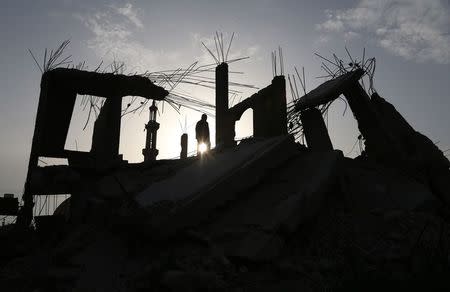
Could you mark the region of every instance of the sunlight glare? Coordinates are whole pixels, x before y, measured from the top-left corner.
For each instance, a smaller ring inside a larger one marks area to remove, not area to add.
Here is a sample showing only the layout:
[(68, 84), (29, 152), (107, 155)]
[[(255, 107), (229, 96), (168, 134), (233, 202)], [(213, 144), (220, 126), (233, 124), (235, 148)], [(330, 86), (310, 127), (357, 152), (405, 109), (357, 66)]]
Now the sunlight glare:
[(200, 153), (202, 154), (206, 152), (207, 150), (207, 145), (204, 143), (200, 143), (198, 147)]

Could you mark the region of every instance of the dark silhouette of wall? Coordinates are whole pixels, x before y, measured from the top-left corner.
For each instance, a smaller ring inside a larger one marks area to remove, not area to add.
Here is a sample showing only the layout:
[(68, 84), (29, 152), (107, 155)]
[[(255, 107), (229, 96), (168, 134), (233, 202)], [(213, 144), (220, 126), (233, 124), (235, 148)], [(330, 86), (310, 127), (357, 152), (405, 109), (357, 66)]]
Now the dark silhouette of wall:
[(249, 108), (253, 108), (253, 131), (254, 137), (272, 137), (287, 134), (286, 98), (285, 81), (284, 76), (276, 76), (270, 85), (262, 89), (253, 95), (228, 110), (229, 126), (232, 133), (232, 139), (234, 139), (234, 130), (235, 122), (239, 120), (244, 112)]

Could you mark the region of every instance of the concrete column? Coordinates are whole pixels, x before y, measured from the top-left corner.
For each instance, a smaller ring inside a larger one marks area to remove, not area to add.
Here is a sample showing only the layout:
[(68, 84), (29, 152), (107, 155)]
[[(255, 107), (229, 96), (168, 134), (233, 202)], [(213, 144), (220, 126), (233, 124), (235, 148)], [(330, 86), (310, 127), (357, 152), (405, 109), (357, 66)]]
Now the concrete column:
[(377, 160), (387, 162), (389, 165), (402, 155), (396, 142), (394, 137), (387, 131), (387, 127), (383, 125), (382, 117), (380, 117), (373, 106), (371, 105), (370, 98), (359, 83), (356, 81), (344, 88), (343, 93), (346, 98), (351, 109), (358, 123), (358, 129), (365, 139), (366, 152), (373, 157), (377, 158)]
[(118, 158), (119, 154), (120, 135), (121, 119), (121, 111), (122, 97), (111, 97), (107, 98), (94, 125), (91, 152), (98, 158), (102, 160), (113, 160)]
[(258, 93), (255, 97), (255, 101), (253, 107), (253, 136), (256, 137), (264, 137), (266, 136), (265, 132), (267, 127), (267, 123), (266, 122), (269, 117), (270, 113), (265, 110), (265, 106), (264, 93), (262, 92), (258, 92)]
[(216, 67), (216, 107), (216, 147), (224, 147), (228, 146), (234, 142), (229, 140), (233, 140), (232, 136), (230, 132), (230, 126), (228, 114), (228, 64), (222, 63)]
[(271, 136), (286, 135), (287, 133), (287, 114), (286, 91), (286, 84), (285, 77), (281, 75), (282, 76), (276, 76), (272, 81), (272, 92), (271, 105), (273, 113), (272, 117), (270, 133)]
[(181, 137), (181, 146), (180, 159), (184, 159), (187, 158), (188, 139), (188, 135), (187, 133), (183, 133)]
[(300, 118), (303, 126), (303, 129), (308, 147), (309, 148), (315, 151), (329, 151), (333, 150), (332, 142), (331, 141), (322, 115), (320, 111), (316, 107), (311, 109), (307, 109), (301, 112)]

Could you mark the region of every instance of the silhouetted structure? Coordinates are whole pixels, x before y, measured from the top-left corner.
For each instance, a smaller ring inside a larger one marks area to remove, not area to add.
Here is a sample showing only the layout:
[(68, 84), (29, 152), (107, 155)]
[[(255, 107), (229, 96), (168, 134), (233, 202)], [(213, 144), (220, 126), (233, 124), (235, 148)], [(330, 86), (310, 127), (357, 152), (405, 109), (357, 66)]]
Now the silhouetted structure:
[(187, 158), (188, 148), (188, 135), (189, 134), (185, 133), (181, 135), (181, 144), (180, 142), (181, 147), (180, 158), (183, 159)]
[(228, 117), (227, 122), (228, 122), (227, 126), (232, 134), (231, 139), (234, 140), (234, 130), (235, 124), (241, 117), (244, 112), (248, 109), (253, 109), (253, 129), (254, 137), (265, 138), (273, 137), (287, 134), (286, 101), (286, 97), (285, 80), (284, 76), (275, 76), (270, 85), (262, 89), (248, 98), (237, 104), (228, 110), (227, 115)]
[(105, 102), (96, 121), (95, 121), (92, 139), (92, 145), (90, 153), (96, 158), (96, 166), (105, 165), (109, 165), (113, 164), (122, 158), (119, 154), (120, 130), (121, 122), (121, 108), (122, 102), (121, 98), (108, 98)]
[(158, 155), (159, 151), (156, 147), (157, 137), (157, 132), (159, 128), (160, 124), (156, 120), (157, 112), (157, 108), (154, 100), (149, 110), (149, 122), (145, 125), (146, 133), (146, 147), (141, 151), (144, 156), (144, 161), (151, 161), (156, 160), (156, 156)]
[[(354, 65), (350, 72), (340, 63), (339, 71), (329, 73), (332, 79), (306, 94), (298, 99), (298, 91), (291, 104), (286, 105), (286, 80), (284, 76), (275, 76), (271, 84), (232, 107), (228, 108), (228, 65), (220, 60), (225, 60), (222, 36), (216, 33), (216, 45), (221, 48), (216, 67), (217, 143), (221, 149), (212, 153), (213, 159), (187, 159), (188, 135), (182, 134), (180, 159), (166, 159), (145, 163), (128, 164), (119, 154), (121, 99), (122, 95), (154, 92), (144, 97), (162, 100), (168, 93), (145, 78), (61, 70), (44, 74), (34, 135), (20, 224), (28, 224), (34, 195), (70, 193), (72, 197), (60, 204), (52, 216), (35, 216), (38, 235), (44, 235), (44, 240), (35, 239), (29, 232), (13, 232), (17, 242), (3, 247), (0, 262), (7, 258), (21, 257), (0, 273), (0, 283), (14, 284), (19, 291), (47, 291), (49, 286), (59, 291), (111, 290), (138, 291), (148, 288), (164, 291), (233, 291), (238, 290), (309, 291), (345, 288), (346, 282), (392, 277), (410, 282), (426, 271), (447, 280), (449, 267), (447, 260), (450, 243), (450, 228), (445, 222), (446, 211), (434, 197), (449, 205), (450, 163), (431, 140), (414, 130), (392, 104), (370, 89), (368, 94), (358, 81), (368, 72)], [(106, 94), (106, 100), (95, 123), (91, 152), (66, 151), (62, 148), (77, 92), (84, 94)], [(365, 154), (353, 159), (334, 149), (323, 116), (333, 100), (343, 94), (359, 124), (359, 143), (366, 142)], [(146, 161), (156, 160), (157, 108), (153, 100), (146, 129), (146, 146), (142, 152)], [(235, 123), (248, 108), (253, 110), (253, 138), (243, 140), (233, 148)], [(210, 147), (209, 127), (205, 114), (196, 126), (196, 140)], [(69, 165), (37, 167), (37, 159), (42, 155), (68, 158)], [(14, 213), (18, 203), (6, 197), (0, 199), (0, 212)], [(296, 142), (294, 137), (300, 133), (306, 137), (307, 147)], [(56, 224), (54, 220), (62, 217), (71, 219), (71, 225)], [(291, 131), (295, 126), (302, 131), (287, 135), (288, 116)], [(106, 258), (108, 266), (96, 277)], [(68, 101), (54, 104), (68, 94)], [(24, 241), (20, 234), (30, 237), (30, 241)], [(5, 211), (6, 203), (14, 203)], [(386, 281), (388, 287), (397, 282)], [(76, 82), (86, 82), (86, 88)]]
[(228, 63), (222, 63), (217, 66), (215, 71), (216, 83), (216, 95), (215, 99), (216, 103), (216, 147), (228, 147), (234, 145), (234, 135), (230, 126), (228, 113), (228, 109), (229, 105), (228, 96), (229, 91), (228, 86)]
[[(98, 161), (104, 162), (104, 158), (113, 159), (118, 153), (118, 146), (120, 134), (120, 107), (122, 97), (128, 95), (140, 96), (158, 100), (162, 100), (168, 93), (164, 88), (154, 85), (148, 78), (140, 76), (130, 76), (108, 73), (91, 72), (74, 69), (57, 68), (43, 73), (41, 81), (41, 88), (26, 180), (23, 197), (24, 205), (21, 209), (17, 221), (18, 225), (27, 226), (32, 222), (33, 195), (43, 195), (63, 193), (73, 193), (75, 188), (79, 188), (79, 178), (74, 174), (71, 166), (94, 168), (98, 166), (105, 168), (112, 167)], [(92, 152), (69, 151), (64, 148), (77, 94), (101, 96), (112, 100), (106, 102), (94, 131)], [(70, 166), (44, 167), (38, 167), (38, 160), (40, 156), (59, 158), (67, 158)], [(104, 137), (108, 141), (101, 141)]]
[(13, 215), (13, 216), (17, 215), (19, 205), (18, 198), (14, 198), (14, 194), (4, 194), (4, 196), (0, 198), (0, 215)]
[(333, 150), (332, 142), (331, 141), (322, 115), (320, 111), (316, 108), (310, 108), (302, 111), (300, 116), (303, 127), (303, 132), (305, 136), (308, 147), (309, 148), (316, 151), (329, 151)]
[[(304, 132), (309, 146), (313, 148), (328, 148), (333, 146), (328, 141), (329, 137), (324, 126), (319, 126), (319, 119), (317, 112), (315, 126), (311, 125), (311, 121), (305, 118), (304, 114), (306, 109), (310, 110), (320, 105), (325, 104), (337, 98), (342, 94), (346, 99), (358, 124), (358, 128), (364, 140), (365, 145), (364, 158), (377, 162), (384, 166), (405, 172), (416, 179), (428, 185), (436, 196), (447, 205), (450, 205), (450, 162), (429, 138), (413, 129), (392, 104), (381, 98), (377, 92), (369, 95), (358, 81), (365, 73), (364, 69), (358, 68), (325, 82), (295, 102), (294, 107), (294, 112), (302, 113), (300, 116), (303, 123)], [(318, 129), (312, 130), (314, 126)]]

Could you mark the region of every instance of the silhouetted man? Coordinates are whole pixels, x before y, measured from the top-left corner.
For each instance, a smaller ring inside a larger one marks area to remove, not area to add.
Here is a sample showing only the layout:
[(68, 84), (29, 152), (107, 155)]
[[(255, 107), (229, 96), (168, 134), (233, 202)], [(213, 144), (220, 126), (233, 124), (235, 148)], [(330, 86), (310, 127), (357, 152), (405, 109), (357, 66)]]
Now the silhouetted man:
[(210, 140), (209, 127), (206, 114), (203, 114), (200, 121), (197, 122), (196, 127), (196, 138), (198, 143), (197, 150), (197, 154), (201, 154), (210, 150)]

